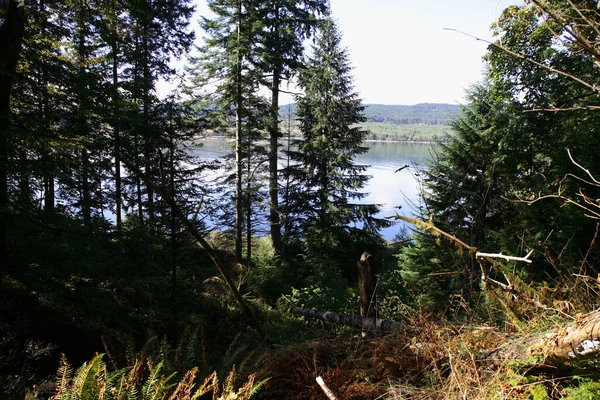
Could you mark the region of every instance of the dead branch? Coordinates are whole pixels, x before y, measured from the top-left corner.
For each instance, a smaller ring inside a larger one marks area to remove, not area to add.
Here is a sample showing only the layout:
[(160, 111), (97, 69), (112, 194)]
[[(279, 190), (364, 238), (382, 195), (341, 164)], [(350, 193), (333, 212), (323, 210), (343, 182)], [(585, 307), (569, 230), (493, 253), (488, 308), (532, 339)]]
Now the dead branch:
[(591, 179), (596, 185), (600, 186), (600, 181), (599, 181), (594, 177), (590, 171), (582, 166), (577, 162), (576, 162), (571, 153), (570, 149), (567, 149), (567, 152), (572, 163), (579, 168), (585, 172)]
[(478, 41), (481, 41), (499, 49), (509, 54), (549, 71), (566, 77), (579, 83), (595, 92), (600, 92), (600, 88), (595, 85), (589, 83), (577, 77), (572, 74), (565, 72), (532, 59), (528, 56), (524, 54), (511, 50), (504, 46), (500, 44), (484, 39), (478, 37), (457, 29), (451, 28), (444, 28), (444, 30), (452, 31), (460, 33), (469, 37), (473, 38)]
[(464, 275), (468, 273), (465, 271), (449, 271), (447, 272), (434, 273), (430, 273), (426, 276), (431, 277), (451, 276), (458, 275)]
[(323, 379), (320, 375), (316, 379), (317, 382), (327, 397), (331, 400), (337, 400), (337, 398), (333, 392), (328, 388)]
[[(485, 262), (489, 261), (496, 270), (501, 270), (501, 266), (496, 259), (499, 258), (514, 261), (532, 262), (528, 259), (533, 253), (533, 249), (524, 257), (507, 256), (500, 254), (486, 253), (478, 252), (476, 248), (468, 245), (453, 235), (449, 234), (434, 226), (432, 221), (426, 222), (420, 220), (416, 218), (411, 218), (398, 215), (389, 218), (394, 218), (409, 222), (425, 232), (433, 232), (435, 235), (442, 236), (464, 249), (468, 250), (471, 255), (474, 255), (480, 266), (481, 270), (481, 280), (485, 286), (490, 284), (512, 295), (516, 299), (520, 299), (536, 307), (553, 314), (560, 314), (568, 318), (572, 319), (572, 317), (560, 310), (549, 307), (534, 299), (524, 294), (513, 286), (505, 274), (505, 278), (508, 284), (490, 278), (485, 267)], [(445, 273), (435, 274), (434, 272), (433, 276), (447, 274)]]
[(532, 261), (528, 258), (533, 254), (533, 250), (532, 250), (524, 257), (519, 257), (503, 255), (502, 253), (497, 254), (491, 253), (476, 252), (476, 257), (489, 258), (498, 258), (507, 260), (512, 261), (519, 261), (528, 263), (532, 263)]

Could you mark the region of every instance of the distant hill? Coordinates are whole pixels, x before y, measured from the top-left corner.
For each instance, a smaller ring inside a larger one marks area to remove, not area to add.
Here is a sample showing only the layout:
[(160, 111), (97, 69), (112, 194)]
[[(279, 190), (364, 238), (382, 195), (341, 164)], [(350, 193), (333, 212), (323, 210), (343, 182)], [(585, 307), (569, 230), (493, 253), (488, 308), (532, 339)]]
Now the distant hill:
[(459, 111), (459, 106), (450, 104), (423, 103), (409, 106), (405, 105), (392, 105), (370, 104), (365, 105), (365, 113), (369, 122), (374, 122), (389, 123), (401, 125), (417, 125), (421, 124), (428, 125), (448, 125), (457, 115)]
[[(414, 105), (397, 105), (365, 104), (365, 113), (369, 123), (383, 123), (397, 125), (447, 125), (458, 115), (459, 109), (458, 105), (438, 103), (423, 103)], [(294, 104), (280, 106), (280, 113), (283, 119), (287, 118), (289, 111), (292, 115), (294, 119), (296, 107)]]
[[(368, 121), (359, 125), (369, 132), (368, 139), (375, 140), (418, 141), (432, 142), (440, 140), (445, 141), (452, 133), (448, 124), (458, 115), (460, 106), (450, 104), (423, 103), (414, 105), (397, 105), (365, 104), (365, 113)], [(291, 113), (291, 118), (295, 120), (296, 104), (280, 105), (280, 115), (283, 121), (287, 120)], [(297, 133), (297, 123), (292, 122), (292, 131)], [(282, 122), (282, 129), (285, 129), (285, 122)]]

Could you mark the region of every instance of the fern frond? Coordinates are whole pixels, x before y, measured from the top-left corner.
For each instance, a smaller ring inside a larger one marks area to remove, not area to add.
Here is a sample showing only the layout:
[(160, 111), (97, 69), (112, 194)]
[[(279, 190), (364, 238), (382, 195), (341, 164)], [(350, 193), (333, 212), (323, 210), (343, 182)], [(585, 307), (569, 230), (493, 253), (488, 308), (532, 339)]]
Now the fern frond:
[[(112, 389), (111, 385), (112, 385), (111, 381), (109, 380), (110, 376), (108, 372), (106, 364), (103, 361), (99, 366), (96, 378), (97, 385), (97, 400), (107, 400), (111, 398), (110, 393)], [(108, 395), (108, 397), (104, 397)]]
[(163, 365), (162, 361), (155, 366), (154, 368), (152, 364), (149, 360), (148, 367), (150, 372), (148, 377), (142, 387), (142, 394), (145, 398), (150, 396), (154, 389), (159, 379), (159, 375)]
[[(264, 378), (258, 382), (253, 384), (251, 388), (248, 392), (248, 399), (250, 398), (260, 391), (260, 390), (270, 378)], [(254, 382), (255, 377), (252, 373), (253, 380)]]
[(227, 399), (231, 398), (231, 395), (234, 394), (235, 396), (235, 382), (234, 384), (236, 373), (236, 369), (234, 365), (231, 371), (227, 377), (223, 385), (222, 398)]
[(195, 385), (194, 381), (198, 370), (197, 366), (186, 373), (182, 380), (180, 381), (175, 390), (169, 398), (169, 400), (186, 400), (190, 399), (192, 391)]
[(126, 369), (123, 369), (115, 372), (120, 374), (120, 378), (114, 388), (113, 397), (114, 400), (137, 400), (139, 397), (137, 388), (134, 381), (131, 381)]
[(176, 374), (175, 372), (166, 377), (161, 376), (161, 372), (163, 368), (163, 364), (161, 361), (156, 367), (152, 367), (151, 361), (147, 363), (150, 370), (150, 375), (142, 387), (142, 395), (144, 399), (153, 400), (158, 400), (162, 399), (164, 394), (168, 392), (174, 385), (168, 384)]
[(65, 355), (61, 353), (60, 364), (58, 371), (57, 369), (56, 386), (56, 393), (54, 397), (57, 400), (67, 400), (71, 396), (68, 394), (71, 381), (72, 371), (72, 367), (68, 362)]
[(217, 399), (218, 391), (218, 380), (216, 372), (214, 372), (206, 378), (204, 382), (200, 387), (189, 400), (197, 400), (201, 396), (213, 390), (213, 400)]
[(73, 379), (74, 383), (73, 390), (76, 397), (81, 400), (98, 400), (98, 373), (103, 363), (102, 360), (103, 354), (97, 354), (91, 361), (86, 363), (78, 369)]

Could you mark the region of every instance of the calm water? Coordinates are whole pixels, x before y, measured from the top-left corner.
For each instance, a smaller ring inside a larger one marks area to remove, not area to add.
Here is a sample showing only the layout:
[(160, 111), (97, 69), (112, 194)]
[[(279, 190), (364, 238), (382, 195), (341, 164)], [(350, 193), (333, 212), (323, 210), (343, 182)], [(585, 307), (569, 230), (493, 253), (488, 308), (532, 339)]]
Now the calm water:
[[(381, 208), (380, 217), (388, 217), (397, 213), (409, 216), (414, 214), (414, 207), (418, 202), (418, 184), (416, 175), (418, 171), (430, 157), (431, 145), (427, 144), (413, 143), (367, 142), (368, 152), (357, 157), (356, 162), (360, 164), (370, 165), (366, 173), (372, 177), (363, 191), (369, 194), (361, 202), (379, 204)], [(190, 149), (199, 160), (209, 160), (220, 159), (231, 151), (229, 147), (230, 142), (224, 140), (213, 139), (202, 141), (203, 147)], [(381, 231), (386, 240), (392, 240), (404, 226), (402, 222)]]

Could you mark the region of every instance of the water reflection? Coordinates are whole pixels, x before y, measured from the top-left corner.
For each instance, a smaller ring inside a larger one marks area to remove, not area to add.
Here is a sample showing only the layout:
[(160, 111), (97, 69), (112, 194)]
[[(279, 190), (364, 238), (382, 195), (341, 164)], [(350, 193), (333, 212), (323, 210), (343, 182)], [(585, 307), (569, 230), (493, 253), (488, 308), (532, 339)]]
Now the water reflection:
[[(361, 201), (365, 203), (373, 203), (381, 205), (380, 217), (388, 217), (397, 213), (408, 216), (414, 215), (414, 205), (418, 203), (419, 195), (419, 188), (416, 176), (418, 172), (431, 157), (432, 144), (394, 142), (366, 142), (364, 147), (368, 147), (369, 151), (357, 157), (356, 162), (365, 165), (369, 165), (366, 173), (372, 177), (363, 191), (369, 194)], [(222, 139), (212, 139), (202, 141), (203, 146), (189, 148), (194, 156), (203, 161), (210, 161), (223, 158), (231, 152), (231, 141)], [(394, 236), (405, 227), (403, 223), (399, 223), (391, 227), (384, 229), (381, 233), (386, 240), (393, 240)]]

